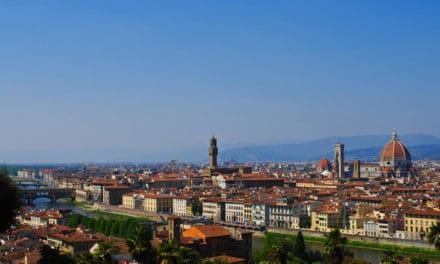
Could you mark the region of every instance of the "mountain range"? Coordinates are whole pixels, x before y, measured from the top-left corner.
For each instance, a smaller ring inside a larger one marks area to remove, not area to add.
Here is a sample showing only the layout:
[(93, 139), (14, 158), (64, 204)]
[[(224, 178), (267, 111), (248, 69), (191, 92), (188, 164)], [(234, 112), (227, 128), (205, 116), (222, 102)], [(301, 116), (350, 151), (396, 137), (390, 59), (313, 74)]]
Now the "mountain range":
[[(297, 162), (306, 161), (316, 161), (323, 157), (333, 160), (333, 147), (336, 142), (345, 143), (345, 154), (346, 160), (359, 159), (365, 161), (377, 161), (384, 145), (391, 139), (391, 135), (367, 135), (363, 136), (339, 137), (330, 137), (296, 143), (265, 145), (253, 145), (243, 146), (225, 145), (219, 137), (219, 162), (234, 160), (239, 162), (270, 161), (276, 162), (289, 161)], [(145, 149), (138, 149), (130, 147), (85, 148), (18, 151), (8, 151), (0, 148), (0, 162), (23, 164), (28, 163), (32, 164), (49, 163), (73, 163), (96, 162), (100, 163), (113, 162), (136, 162), (143, 163), (168, 162), (173, 159), (183, 162), (208, 163), (208, 145), (198, 145), (165, 152), (161, 152)], [(406, 134), (398, 137), (408, 148), (414, 160), (428, 159), (433, 160), (440, 160), (440, 138), (432, 135), (420, 134)]]
[[(345, 159), (348, 160), (358, 159), (366, 161), (377, 161), (383, 146), (392, 138), (388, 135), (367, 135), (365, 136), (337, 137), (330, 137), (298, 143), (269, 145), (251, 146), (227, 149), (220, 152), (221, 160), (235, 160), (239, 162), (268, 161), (278, 162), (285, 161), (309, 161), (318, 160), (323, 157), (333, 160), (333, 147), (335, 143), (345, 143)], [(440, 138), (432, 135), (422, 134), (406, 134), (398, 137), (408, 148), (412, 156), (413, 160), (423, 160), (427, 159), (432, 160), (440, 160)]]

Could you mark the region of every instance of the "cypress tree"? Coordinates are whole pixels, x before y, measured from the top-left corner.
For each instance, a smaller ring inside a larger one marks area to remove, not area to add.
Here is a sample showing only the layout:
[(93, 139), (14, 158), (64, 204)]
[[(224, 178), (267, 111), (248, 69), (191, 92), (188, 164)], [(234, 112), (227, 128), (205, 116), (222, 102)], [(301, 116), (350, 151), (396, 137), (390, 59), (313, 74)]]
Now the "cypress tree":
[(0, 169), (0, 210), (1, 214), (0, 221), (0, 233), (6, 231), (11, 225), (15, 224), (15, 217), (20, 207), (20, 203), (18, 189), (14, 182), (9, 177), (7, 169), (4, 164)]
[(301, 231), (299, 231), (296, 238), (294, 246), (293, 255), (305, 261), (307, 261), (307, 256), (306, 249), (305, 245), (304, 238)]

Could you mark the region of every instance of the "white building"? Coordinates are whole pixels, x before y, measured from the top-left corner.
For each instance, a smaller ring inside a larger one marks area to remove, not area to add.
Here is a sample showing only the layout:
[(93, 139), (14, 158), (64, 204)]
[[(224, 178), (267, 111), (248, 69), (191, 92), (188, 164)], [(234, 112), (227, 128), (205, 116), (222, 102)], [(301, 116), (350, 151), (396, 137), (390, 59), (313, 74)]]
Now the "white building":
[(175, 197), (177, 198), (173, 198), (173, 214), (179, 216), (187, 216), (187, 207), (192, 205), (192, 200), (191, 198), (183, 197)]
[(367, 220), (369, 221), (364, 221), (364, 234), (367, 236), (371, 236), (378, 237), (379, 227), (377, 222), (372, 220)]
[(210, 200), (206, 200), (202, 201), (202, 215), (205, 217), (215, 220), (224, 220), (225, 210), (225, 202), (220, 199), (208, 199)]
[(293, 210), (292, 206), (284, 205), (269, 205), (269, 227), (280, 228), (293, 228), (294, 219)]
[(261, 226), (267, 226), (269, 219), (269, 207), (267, 206), (263, 203), (255, 203), (253, 204), (252, 205), (251, 212), (251, 216), (252, 220), (251, 221), (252, 225)]
[(225, 203), (225, 220), (229, 222), (244, 223), (244, 216), (245, 206), (243, 202), (235, 201), (229, 201)]
[(23, 169), (25, 170), (21, 170), (17, 171), (17, 177), (19, 178), (34, 179), (35, 175), (35, 171), (33, 170), (29, 170)]

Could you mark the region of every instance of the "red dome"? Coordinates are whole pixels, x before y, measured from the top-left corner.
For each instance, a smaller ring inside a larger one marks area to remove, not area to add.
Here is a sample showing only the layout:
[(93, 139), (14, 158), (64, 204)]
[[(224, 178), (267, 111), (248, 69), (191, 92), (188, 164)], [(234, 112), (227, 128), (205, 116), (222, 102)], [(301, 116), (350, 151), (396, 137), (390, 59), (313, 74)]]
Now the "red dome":
[(323, 170), (327, 168), (330, 168), (331, 166), (331, 165), (330, 161), (326, 158), (322, 158), (321, 161), (320, 159), (317, 165), (318, 168)]
[(399, 159), (411, 161), (411, 157), (409, 152), (405, 145), (397, 138), (397, 133), (394, 131), (391, 141), (390, 141), (386, 144), (381, 152), (380, 156), (382, 161), (386, 160)]

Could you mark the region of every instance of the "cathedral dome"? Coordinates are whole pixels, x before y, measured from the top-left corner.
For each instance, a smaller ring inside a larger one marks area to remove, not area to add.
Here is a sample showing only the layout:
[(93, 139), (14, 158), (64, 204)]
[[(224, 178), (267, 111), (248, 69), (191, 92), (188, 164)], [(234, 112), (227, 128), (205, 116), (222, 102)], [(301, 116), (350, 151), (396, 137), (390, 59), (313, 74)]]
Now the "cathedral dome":
[(331, 162), (325, 157), (320, 160), (319, 161), (317, 165), (317, 168), (322, 171), (326, 169), (330, 169), (331, 167)]
[(380, 156), (381, 162), (393, 160), (400, 160), (411, 161), (411, 157), (409, 152), (405, 145), (398, 139), (396, 131), (394, 131), (392, 137), (392, 138), (384, 147), (381, 152)]

